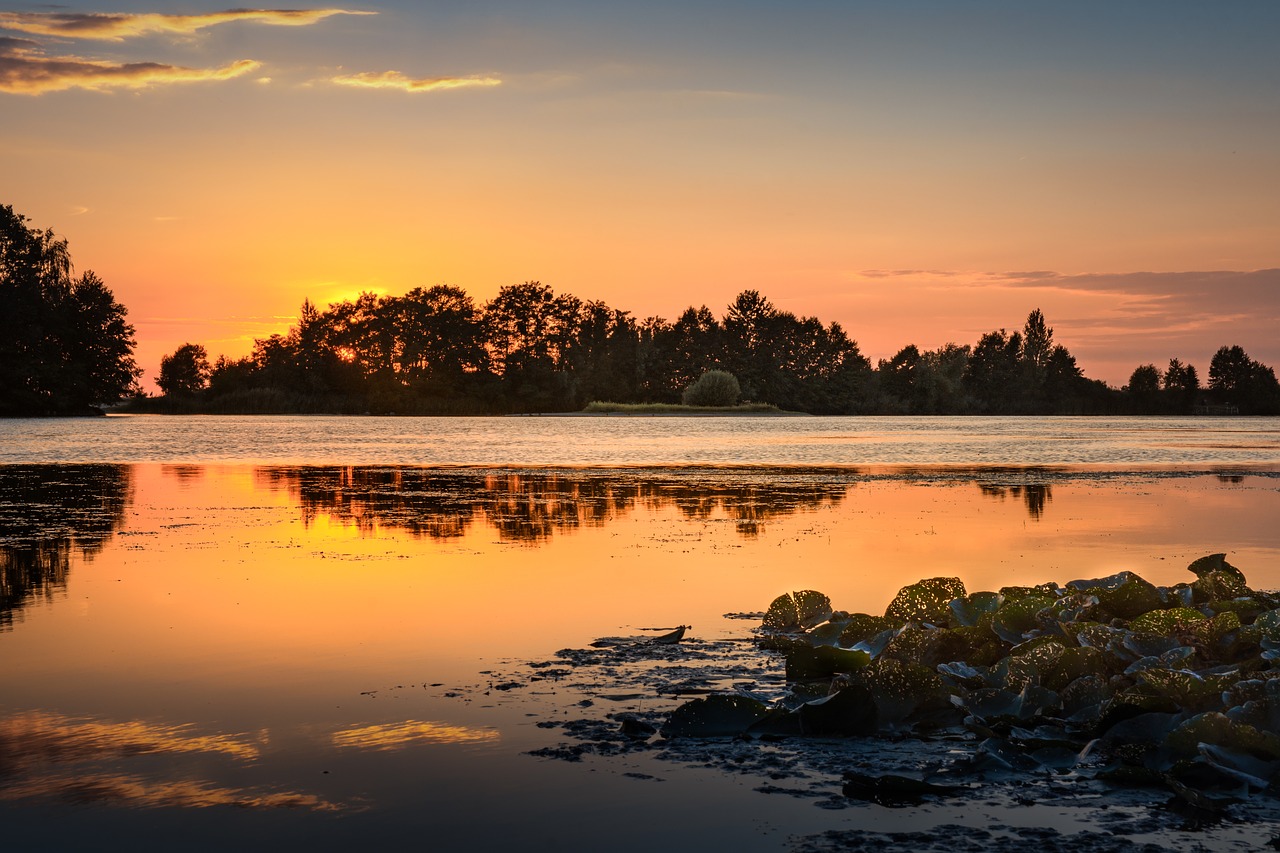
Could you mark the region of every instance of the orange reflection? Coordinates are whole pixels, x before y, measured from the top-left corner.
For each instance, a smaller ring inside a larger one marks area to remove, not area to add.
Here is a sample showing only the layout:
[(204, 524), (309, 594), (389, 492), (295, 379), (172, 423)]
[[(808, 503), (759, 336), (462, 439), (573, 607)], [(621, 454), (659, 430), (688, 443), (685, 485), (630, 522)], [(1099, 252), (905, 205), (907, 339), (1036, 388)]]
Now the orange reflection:
[(206, 735), (192, 734), (190, 725), (160, 725), (140, 721), (110, 722), (84, 718), (75, 718), (44, 711), (27, 711), (0, 719), (0, 756), (4, 758), (2, 766), (10, 774), (44, 762), (73, 762), (100, 758), (152, 754), (200, 753), (224, 755), (242, 761), (252, 761), (260, 756), (260, 747), (242, 735)]
[(397, 750), (414, 744), (450, 744), (492, 742), (500, 740), (500, 734), (497, 730), (425, 721), (407, 720), (400, 723), (356, 727), (334, 732), (330, 738), (335, 747), (383, 751)]
[[(1128, 568), (1160, 585), (1189, 579), (1184, 566), (1201, 555), (1224, 550), (1257, 589), (1280, 587), (1274, 520), (1280, 513), (1275, 477), (1247, 475), (1238, 483), (1212, 477), (1017, 476), (838, 478), (796, 471), (590, 472), (455, 472), (454, 487), (430, 469), (360, 468), (289, 469), (211, 468), (188, 488), (153, 465), (133, 468), (134, 498), (126, 526), (88, 567), (72, 568), (63, 602), (29, 612), (20, 630), (5, 633), (6, 702), (26, 707), (47, 703), (50, 683), (117, 697), (143, 688), (194, 703), (220, 702), (229, 694), (268, 697), (297, 715), (365, 690), (429, 677), (435, 681), (474, 677), (480, 658), (537, 656), (636, 626), (693, 624), (701, 635), (745, 629), (719, 620), (727, 612), (764, 609), (776, 595), (798, 589), (821, 589), (842, 609), (881, 613), (899, 588), (925, 577), (959, 576), (971, 591), (1101, 576)], [(362, 712), (324, 725), (325, 732), (366, 723)], [(454, 717), (434, 708), (397, 715), (427, 720)], [(447, 537), (426, 532), (433, 518), (452, 526)]]
[(318, 811), (337, 811), (344, 807), (310, 793), (260, 791), (219, 786), (202, 780), (151, 780), (135, 776), (111, 774), (67, 774), (45, 776), (23, 780), (0, 789), (0, 801), (14, 801), (30, 799), (58, 799), (81, 803), (100, 803), (141, 808), (206, 808), (216, 806), (233, 806), (253, 809), (300, 808)]

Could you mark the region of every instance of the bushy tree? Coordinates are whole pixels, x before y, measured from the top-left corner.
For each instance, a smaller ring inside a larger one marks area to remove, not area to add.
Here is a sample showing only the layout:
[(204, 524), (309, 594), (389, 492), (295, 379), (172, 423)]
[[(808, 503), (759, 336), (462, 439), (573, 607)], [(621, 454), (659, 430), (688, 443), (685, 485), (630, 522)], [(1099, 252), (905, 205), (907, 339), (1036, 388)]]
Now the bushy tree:
[(706, 372), (684, 390), (681, 401), (687, 406), (725, 407), (735, 405), (741, 397), (741, 388), (739, 382), (731, 373), (720, 370), (711, 370)]
[(172, 353), (161, 359), (157, 384), (165, 395), (194, 395), (204, 390), (208, 385), (212, 371), (205, 348), (199, 344), (185, 343)]
[(1239, 345), (1230, 347), (1223, 346), (1214, 354), (1209, 370), (1209, 389), (1220, 403), (1238, 406), (1242, 414), (1272, 414), (1280, 412), (1280, 389), (1273, 368), (1251, 359)]
[(1128, 384), (1121, 390), (1128, 397), (1128, 405), (1132, 411), (1143, 414), (1150, 414), (1157, 411), (1162, 377), (1158, 368), (1153, 364), (1146, 364), (1136, 367), (1131, 375)]
[(99, 404), (113, 402), (134, 392), (139, 371), (133, 358), (134, 328), (126, 322), (126, 312), (99, 277), (90, 271), (74, 278), (67, 243), (50, 232), (27, 227), (27, 218), (15, 213), (10, 206), (0, 204), (0, 414), (15, 415), (81, 414), (92, 411)]

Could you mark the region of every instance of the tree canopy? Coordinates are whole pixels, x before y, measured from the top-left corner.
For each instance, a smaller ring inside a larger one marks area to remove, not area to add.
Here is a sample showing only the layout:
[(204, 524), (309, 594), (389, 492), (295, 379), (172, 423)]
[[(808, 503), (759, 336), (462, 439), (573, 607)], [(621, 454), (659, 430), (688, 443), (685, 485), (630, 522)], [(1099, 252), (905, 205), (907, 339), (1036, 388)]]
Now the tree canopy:
[(114, 402), (134, 392), (139, 371), (133, 358), (134, 328), (126, 322), (126, 312), (102, 280), (90, 270), (75, 277), (67, 244), (50, 230), (31, 229), (25, 217), (14, 212), (11, 206), (0, 205), (0, 415), (15, 416), (89, 414), (103, 404)]
[(1086, 378), (1041, 311), (1032, 310), (1021, 329), (988, 331), (973, 345), (950, 343), (929, 351), (910, 343), (874, 367), (840, 325), (782, 311), (757, 290), (742, 291), (718, 317), (707, 305), (686, 308), (673, 323), (657, 316), (638, 321), (627, 311), (555, 291), (538, 280), (503, 287), (489, 303), (479, 305), (462, 289), (445, 285), (411, 290), (402, 297), (366, 295), (321, 309), (305, 301), (290, 332), (258, 340), (253, 355), (240, 360), (219, 359), (211, 369), (208, 389), (199, 395), (205, 410), (455, 413), (487, 413), (578, 410), (594, 400), (621, 403), (678, 403), (702, 375), (719, 371), (737, 378), (742, 401), (819, 414), (1015, 414), (1189, 413), (1213, 394), (1241, 396), (1240, 387), (1266, 386), (1267, 367), (1247, 364), (1230, 351), (1221, 360), (1218, 384), (1201, 390), (1195, 367), (1173, 358), (1165, 372), (1150, 364), (1140, 366), (1124, 390)]

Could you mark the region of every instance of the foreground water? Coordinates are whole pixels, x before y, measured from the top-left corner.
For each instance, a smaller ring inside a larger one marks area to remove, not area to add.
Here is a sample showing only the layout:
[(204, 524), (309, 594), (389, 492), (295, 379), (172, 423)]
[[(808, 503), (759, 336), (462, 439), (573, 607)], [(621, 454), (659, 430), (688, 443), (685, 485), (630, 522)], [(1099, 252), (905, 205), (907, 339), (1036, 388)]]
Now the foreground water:
[[(1225, 551), (1258, 588), (1280, 588), (1280, 476), (1268, 453), (1275, 432), (1262, 421), (1208, 436), (1195, 424), (1199, 462), (1025, 468), (1007, 448), (995, 467), (855, 467), (823, 456), (819, 466), (778, 468), (775, 457), (795, 451), (781, 440), (742, 467), (656, 467), (614, 457), (607, 467), (572, 467), (542, 444), (546, 467), (501, 468), (515, 437), (480, 468), (267, 464), (276, 454), (313, 461), (326, 442), (317, 431), (286, 452), (268, 427), (260, 464), (195, 463), (171, 433), (207, 420), (146, 418), (88, 422), (150, 434), (89, 460), (71, 453), (72, 433), (51, 439), (84, 465), (0, 465), (0, 815), (7, 838), (25, 847), (266, 847), (290, 841), (325, 850), (409, 842), (441, 848), (816, 850), (821, 833), (948, 824), (1089, 828), (1089, 814), (1060, 802), (1010, 808), (995, 801), (894, 811), (865, 803), (817, 809), (814, 799), (777, 793), (774, 780), (652, 755), (563, 761), (528, 754), (558, 747), (564, 722), (583, 714), (643, 710), (665, 700), (623, 684), (622, 673), (539, 679), (557, 651), (608, 636), (639, 638), (691, 623), (692, 656), (747, 636), (753, 623), (724, 614), (762, 609), (781, 591), (820, 588), (843, 607), (880, 612), (900, 586), (930, 575), (958, 575), (971, 590), (1135, 571), (1160, 585), (1186, 580), (1185, 565), (1206, 552)], [(1246, 850), (1280, 826), (1226, 827), (1188, 838)], [(350, 423), (407, 430), (411, 420), (342, 420), (326, 452), (355, 452)], [(905, 422), (875, 431), (877, 445), (912, 443), (891, 433), (955, 431), (951, 424)], [(258, 421), (227, 418), (222, 435), (242, 453)], [(628, 419), (580, 429), (673, 429), (665, 419)], [(1054, 445), (1025, 424), (1009, 423), (1024, 444)], [(501, 419), (504, 424), (597, 424), (586, 419)], [(694, 682), (692, 659), (671, 663), (681, 682)], [(602, 454), (601, 444), (571, 433), (582, 454)], [(118, 463), (140, 449), (170, 462)], [(838, 774), (808, 782), (839, 793)], [(765, 661), (751, 682), (781, 678)], [(326, 419), (280, 419), (315, 431)], [(737, 425), (693, 425), (718, 437)], [(1099, 441), (1123, 444), (1123, 422)], [(851, 425), (807, 428), (848, 436)], [(985, 442), (967, 425), (966, 447)]]

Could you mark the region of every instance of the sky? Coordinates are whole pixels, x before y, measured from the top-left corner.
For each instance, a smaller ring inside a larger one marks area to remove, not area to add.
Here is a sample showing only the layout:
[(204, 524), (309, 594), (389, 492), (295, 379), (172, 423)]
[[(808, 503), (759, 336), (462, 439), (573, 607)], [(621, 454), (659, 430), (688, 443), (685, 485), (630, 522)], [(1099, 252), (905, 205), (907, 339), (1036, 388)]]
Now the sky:
[(1238, 344), (1262, 363), (1280, 364), (1280, 2), (861, 1), (397, 2), (250, 10), (201, 0), (5, 4), (0, 0), (0, 202), (68, 239), (77, 270), (95, 270), (128, 309), (148, 381), (164, 355), (189, 341), (234, 358), (251, 352), (254, 338), (287, 330), (305, 298), (322, 305), (370, 291), (391, 295), (447, 282), (486, 302), (503, 286), (531, 280), (646, 317), (676, 318), (686, 306), (707, 304), (718, 316), (743, 289), (757, 289), (781, 309), (840, 323), (874, 362), (913, 342), (924, 350), (1019, 326), (1038, 307), (1089, 376), (1122, 386), (1135, 366), (1178, 358), (1206, 372), (1217, 347)]

